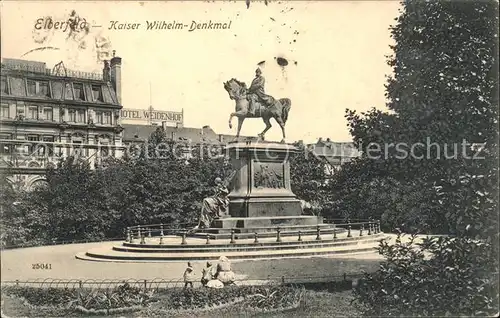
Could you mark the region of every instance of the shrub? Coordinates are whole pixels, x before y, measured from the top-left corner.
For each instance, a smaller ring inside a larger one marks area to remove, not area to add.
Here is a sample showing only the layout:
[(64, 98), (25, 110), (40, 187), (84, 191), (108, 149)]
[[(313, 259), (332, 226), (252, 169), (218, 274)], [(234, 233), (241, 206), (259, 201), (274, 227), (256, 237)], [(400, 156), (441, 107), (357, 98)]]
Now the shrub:
[(381, 243), (379, 251), (387, 259), (382, 262), (378, 271), (372, 274), (366, 274), (355, 290), (357, 302), (367, 315), (372, 316), (458, 316), (462, 315), (471, 316), (486, 315), (494, 313), (498, 310), (498, 295), (496, 290), (498, 281), (498, 273), (495, 273), (495, 253), (491, 244), (467, 238), (445, 237), (437, 237), (424, 239), (422, 243), (414, 243), (415, 235), (405, 244), (401, 239), (401, 234), (399, 234), (394, 245), (390, 245), (386, 242)]

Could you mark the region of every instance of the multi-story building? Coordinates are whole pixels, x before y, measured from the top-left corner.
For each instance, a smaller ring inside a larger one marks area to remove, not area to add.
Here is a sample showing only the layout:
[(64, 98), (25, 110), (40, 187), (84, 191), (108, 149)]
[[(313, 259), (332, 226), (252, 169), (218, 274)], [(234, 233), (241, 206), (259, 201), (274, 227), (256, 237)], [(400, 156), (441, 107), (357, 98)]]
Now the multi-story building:
[(358, 157), (362, 154), (355, 146), (352, 142), (335, 142), (330, 140), (330, 138), (324, 139), (320, 137), (315, 144), (308, 144), (307, 146), (312, 152), (315, 156), (327, 162), (326, 169), (326, 175), (332, 176), (337, 170), (341, 168), (341, 165), (352, 160), (354, 158)]
[(102, 74), (87, 73), (67, 70), (61, 62), (52, 69), (48, 69), (45, 63), (13, 59), (3, 59), (1, 66), (0, 154), (0, 171), (7, 176), (11, 184), (31, 189), (43, 181), (43, 173), (47, 167), (56, 165), (60, 159), (70, 156), (79, 157), (90, 162), (91, 166), (97, 165), (103, 156), (118, 155), (122, 146), (122, 128), (120, 124), (121, 96), (121, 58), (115, 56), (109, 61), (105, 61)]

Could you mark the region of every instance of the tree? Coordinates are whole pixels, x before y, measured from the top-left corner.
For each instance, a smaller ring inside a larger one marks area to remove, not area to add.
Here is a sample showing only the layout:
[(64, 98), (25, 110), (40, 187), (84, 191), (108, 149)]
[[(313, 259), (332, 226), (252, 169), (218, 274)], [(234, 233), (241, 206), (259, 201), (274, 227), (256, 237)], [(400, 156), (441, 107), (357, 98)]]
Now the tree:
[(326, 169), (326, 165), (329, 164), (319, 158), (308, 148), (301, 144), (295, 144), (300, 151), (290, 156), (290, 172), (292, 192), (300, 199), (308, 202), (321, 211), (326, 207), (327, 196), (324, 189), (325, 183), (327, 182)]
[[(405, 244), (396, 244), (392, 250), (382, 246), (381, 253), (387, 257), (380, 270), (373, 275), (368, 275), (362, 290), (358, 292), (358, 299), (369, 307), (368, 313), (386, 315), (426, 315), (430, 314), (475, 315), (498, 311), (498, 275), (498, 256), (498, 15), (498, 3), (494, 1), (404, 1), (401, 13), (391, 31), (395, 44), (392, 48), (394, 52), (388, 62), (394, 72), (386, 85), (389, 113), (374, 109), (362, 114), (347, 110), (346, 115), (355, 143), (364, 150), (362, 158), (347, 165), (332, 183), (332, 190), (338, 190), (337, 204), (351, 213), (368, 213), (370, 203), (374, 203), (373, 213), (381, 216), (385, 213), (393, 223), (390, 228), (401, 227), (408, 214), (419, 216), (410, 229), (441, 231), (454, 235), (423, 245), (422, 250), (431, 254), (427, 259), (414, 255)], [(438, 310), (438, 301), (447, 301), (444, 312)], [(381, 191), (384, 199), (378, 199)], [(477, 151), (471, 144), (481, 148)]]

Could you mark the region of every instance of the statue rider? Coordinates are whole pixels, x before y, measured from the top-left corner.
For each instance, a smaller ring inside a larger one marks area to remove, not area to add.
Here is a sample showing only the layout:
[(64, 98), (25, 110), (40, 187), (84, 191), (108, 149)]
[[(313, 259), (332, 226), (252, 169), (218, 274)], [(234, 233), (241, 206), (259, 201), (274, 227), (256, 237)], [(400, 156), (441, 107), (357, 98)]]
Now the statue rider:
[(265, 84), (265, 80), (260, 69), (261, 68), (257, 68), (255, 72), (256, 74), (255, 78), (254, 78), (248, 91), (249, 107), (249, 111), (248, 111), (250, 115), (255, 115), (255, 105), (257, 101), (265, 107), (269, 107), (273, 104), (274, 100), (271, 96), (265, 94), (264, 86)]

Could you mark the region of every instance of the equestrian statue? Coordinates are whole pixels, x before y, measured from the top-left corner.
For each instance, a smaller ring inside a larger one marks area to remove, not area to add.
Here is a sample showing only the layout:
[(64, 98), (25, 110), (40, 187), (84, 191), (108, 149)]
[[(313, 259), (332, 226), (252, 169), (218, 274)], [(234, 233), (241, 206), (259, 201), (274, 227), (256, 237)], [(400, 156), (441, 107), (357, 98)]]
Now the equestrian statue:
[(291, 106), (291, 100), (287, 98), (276, 99), (269, 95), (265, 94), (264, 87), (265, 81), (260, 68), (257, 68), (256, 75), (251, 84), (250, 88), (247, 88), (246, 84), (234, 78), (224, 83), (224, 88), (228, 93), (231, 100), (235, 100), (236, 104), (235, 109), (236, 111), (230, 114), (229, 121), (229, 127), (232, 128), (232, 117), (238, 117), (238, 125), (236, 137), (238, 140), (243, 122), (247, 118), (262, 118), (266, 126), (264, 130), (257, 136), (263, 141), (265, 134), (272, 126), (269, 119), (274, 118), (281, 128), (283, 137), (281, 142), (284, 143), (286, 138), (285, 131), (285, 126)]

